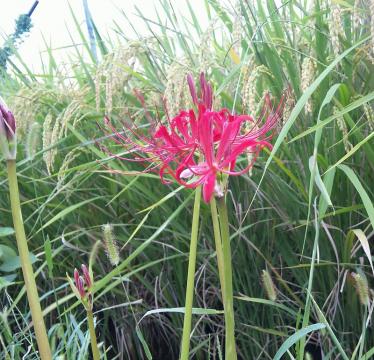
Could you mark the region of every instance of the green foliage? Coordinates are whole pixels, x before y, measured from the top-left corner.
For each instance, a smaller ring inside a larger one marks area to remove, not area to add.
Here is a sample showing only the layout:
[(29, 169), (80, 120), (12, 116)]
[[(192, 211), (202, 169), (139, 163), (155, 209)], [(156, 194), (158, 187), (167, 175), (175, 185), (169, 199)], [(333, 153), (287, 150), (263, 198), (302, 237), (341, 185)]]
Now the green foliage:
[[(110, 157), (103, 147), (122, 156), (124, 150), (108, 139), (102, 120), (106, 112), (121, 129), (121, 121), (134, 121), (139, 126), (146, 125), (143, 108), (132, 90), (143, 93), (149, 114), (162, 121), (165, 115), (162, 99), (165, 93), (181, 105), (186, 99), (177, 89), (184, 73), (206, 71), (216, 90), (216, 106), (254, 114), (258, 110), (245, 104), (261, 104), (263, 93), (269, 91), (275, 104), (288, 88), (283, 120), (271, 151), (260, 155), (252, 174), (230, 178), (229, 213), (233, 262), (236, 332), (239, 357), (243, 359), (271, 359), (276, 355), (301, 360), (318, 347), (327, 359), (373, 356), (374, 343), (373, 328), (366, 321), (370, 313), (360, 302), (351, 273), (364, 272), (370, 288), (374, 287), (369, 248), (372, 242), (374, 165), (373, 112), (374, 66), (372, 62), (369, 15), (362, 2), (333, 2), (339, 8), (343, 30), (339, 39), (339, 56), (335, 54), (329, 27), (332, 15), (329, 1), (289, 1), (279, 6), (273, 1), (239, 1), (235, 8), (217, 0), (205, 0), (206, 14), (197, 16), (191, 1), (191, 13), (178, 14), (172, 2), (161, 0), (156, 4), (156, 19), (146, 19), (138, 8), (139, 21), (149, 32), (131, 40), (120, 23), (113, 24), (121, 44), (114, 38), (105, 40), (92, 21), (98, 53), (98, 62), (91, 51), (92, 45), (75, 16), (80, 38), (73, 40), (70, 73), (63, 73), (51, 48), (42, 76), (38, 77), (23, 63), (11, 66), (0, 90), (5, 93), (25, 134), (20, 140), (18, 164), (22, 204), (30, 249), (37, 258), (37, 279), (56, 355), (66, 353), (66, 358), (85, 358), (89, 347), (84, 315), (70, 290), (65, 274), (72, 275), (73, 268), (89, 262), (95, 278), (95, 305), (98, 341), (109, 360), (122, 352), (125, 358), (144, 359), (174, 359), (178, 357), (183, 317), (179, 310), (183, 306), (192, 212), (192, 192), (173, 185), (162, 185), (155, 173), (138, 173), (144, 167)], [(202, 205), (194, 307), (207, 310), (193, 315), (192, 356), (197, 359), (221, 358), (224, 333), (222, 307), (209, 206)], [(7, 286), (0, 299), (4, 305), (1, 316), (0, 339), (6, 352), (22, 358), (32, 342), (23, 284), (19, 281)], [(5, 169), (0, 166), (0, 238), (3, 245), (15, 250), (11, 226)], [(119, 265), (112, 267), (102, 246), (102, 225), (112, 224), (120, 254)], [(41, 126), (33, 157), (21, 157), (27, 151), (26, 134), (35, 121)], [(267, 300), (260, 280), (263, 269), (267, 269), (277, 290), (277, 300)], [(309, 74), (302, 71), (305, 58), (312, 60)], [(200, 17), (205, 16), (211, 22), (207, 29)], [(50, 140), (44, 148), (41, 139), (49, 134)], [(359, 28), (354, 24), (354, 15), (359, 17)], [(239, 20), (241, 37), (236, 37)]]

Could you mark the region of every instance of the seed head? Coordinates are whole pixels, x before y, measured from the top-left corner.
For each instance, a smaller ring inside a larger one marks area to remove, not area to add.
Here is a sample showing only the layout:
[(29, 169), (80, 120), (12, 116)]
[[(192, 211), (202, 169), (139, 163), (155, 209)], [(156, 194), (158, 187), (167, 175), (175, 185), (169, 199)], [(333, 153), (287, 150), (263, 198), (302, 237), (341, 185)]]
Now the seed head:
[(373, 107), (369, 104), (365, 104), (363, 105), (365, 116), (367, 120), (370, 131), (374, 131), (374, 112)]
[(357, 30), (359, 29), (361, 20), (360, 15), (360, 0), (355, 0), (354, 2), (353, 13), (353, 17), (352, 21), (353, 25), (353, 30)]
[(368, 284), (367, 279), (363, 272), (362, 273), (361, 271), (356, 273), (352, 272), (351, 274), (353, 278), (355, 283), (355, 287), (361, 304), (364, 305), (368, 305), (369, 303), (369, 288)]
[(275, 286), (270, 275), (267, 270), (262, 270), (262, 280), (264, 288), (266, 292), (267, 296), (270, 300), (275, 301), (277, 297), (276, 287)]
[[(314, 78), (315, 74), (315, 65), (313, 60), (309, 57), (305, 57), (303, 60), (302, 64), (301, 75), (301, 88), (302, 92), (305, 92), (306, 90), (311, 84)], [(305, 111), (308, 113), (312, 113), (312, 104), (310, 99), (308, 99), (308, 101), (305, 106)]]
[(215, 19), (213, 19), (209, 24), (207, 28), (201, 37), (201, 41), (198, 49), (197, 60), (198, 60), (199, 72), (204, 72), (205, 74), (208, 70), (216, 65), (216, 62), (213, 51), (212, 51), (214, 35)]
[(35, 122), (30, 126), (30, 127), (28, 132), (26, 136), (26, 145), (25, 143), (26, 158), (29, 160), (33, 159), (39, 145), (40, 137), (40, 127), (39, 123)]
[[(348, 138), (348, 131), (347, 126), (343, 117), (344, 116), (339, 116), (337, 119), (337, 125), (339, 129), (342, 133), (343, 137), (342, 139), (344, 147), (346, 153), (348, 153), (352, 148), (353, 147)], [(338, 109), (335, 107), (334, 107), (333, 111), (335, 115), (336, 114), (338, 113)]]
[(259, 102), (259, 95), (257, 92), (257, 86), (258, 82), (263, 76), (265, 74), (272, 78), (272, 75), (269, 70), (265, 65), (261, 65), (257, 66), (252, 62), (246, 67), (243, 79), (242, 96), (242, 103), (243, 111), (247, 112), (254, 116), (256, 115), (256, 110), (258, 106)]
[(114, 266), (118, 265), (118, 264), (120, 260), (119, 253), (115, 238), (113, 232), (113, 228), (111, 224), (106, 224), (102, 226), (102, 227), (104, 243), (107, 255), (111, 264)]
[(164, 100), (169, 116), (173, 118), (178, 114), (181, 109), (190, 107), (190, 98), (186, 90), (187, 88), (186, 86), (187, 76), (189, 73), (189, 63), (187, 59), (183, 58), (177, 59), (171, 63), (168, 69), (166, 86), (164, 94)]
[(341, 43), (339, 37), (344, 37), (344, 31), (342, 21), (342, 12), (340, 7), (341, 6), (333, 4), (335, 5), (331, 5), (331, 17), (329, 20), (329, 30), (331, 39), (332, 49), (334, 53), (335, 57), (339, 55), (341, 51)]
[(240, 56), (241, 48), (241, 43), (243, 32), (242, 19), (241, 6), (241, 2), (237, 0), (235, 7), (235, 15), (233, 24), (232, 37), (232, 44), (233, 42), (232, 48), (235, 53), (239, 56)]

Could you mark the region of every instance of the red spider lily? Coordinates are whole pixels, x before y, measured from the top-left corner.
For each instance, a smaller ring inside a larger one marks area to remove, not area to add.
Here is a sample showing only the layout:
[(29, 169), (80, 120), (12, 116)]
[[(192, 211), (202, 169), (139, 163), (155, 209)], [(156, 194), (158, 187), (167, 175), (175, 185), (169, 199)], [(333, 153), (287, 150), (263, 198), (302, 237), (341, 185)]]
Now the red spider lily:
[(0, 148), (3, 154), (6, 159), (15, 159), (16, 153), (16, 124), (15, 119), (11, 111), (7, 107), (0, 97)]
[[(135, 161), (147, 161), (155, 164), (152, 170), (157, 168), (162, 182), (167, 182), (164, 175), (169, 175), (185, 187), (192, 188), (202, 185), (204, 201), (209, 202), (215, 191), (219, 192), (220, 185), (219, 180), (222, 174), (231, 175), (240, 175), (248, 171), (253, 165), (259, 152), (265, 147), (271, 148), (269, 141), (271, 137), (271, 131), (280, 119), (283, 101), (275, 110), (272, 106), (269, 95), (265, 96), (265, 104), (261, 114), (256, 122), (250, 115), (239, 115), (231, 114), (226, 108), (216, 112), (212, 109), (213, 99), (212, 87), (206, 80), (204, 74), (200, 75), (200, 93), (198, 97), (192, 77), (188, 75), (187, 79), (192, 99), (197, 109), (183, 110), (176, 116), (168, 120), (168, 124), (156, 127), (153, 122), (149, 137), (143, 136), (140, 132), (128, 127), (122, 133), (118, 132), (106, 117), (106, 124), (113, 133), (116, 142), (125, 146), (128, 151), (143, 155), (126, 160)], [(253, 153), (252, 162), (241, 170), (235, 170), (238, 157), (245, 153)], [(190, 181), (185, 180), (191, 177)]]
[[(199, 148), (204, 160), (186, 164), (182, 164), (175, 173), (176, 180), (188, 187), (195, 187), (201, 184), (203, 187), (203, 197), (206, 202), (209, 202), (214, 192), (219, 190), (219, 184), (217, 181), (221, 174), (232, 175), (240, 175), (248, 171), (253, 165), (260, 151), (265, 147), (271, 148), (271, 144), (268, 142), (271, 136), (269, 132), (273, 129), (280, 117), (280, 106), (276, 111), (272, 111), (271, 103), (268, 95), (265, 99), (265, 105), (262, 114), (256, 123), (249, 115), (231, 115), (226, 108), (218, 112), (211, 111), (205, 113), (203, 119), (199, 124), (199, 131), (200, 135)], [(244, 153), (251, 153), (254, 155), (250, 163), (243, 170), (235, 170), (236, 166), (237, 158)], [(194, 177), (196, 179), (189, 183), (185, 183), (182, 178)], [(260, 126), (264, 118), (265, 120), (262, 126)], [(217, 141), (217, 134), (220, 135)]]

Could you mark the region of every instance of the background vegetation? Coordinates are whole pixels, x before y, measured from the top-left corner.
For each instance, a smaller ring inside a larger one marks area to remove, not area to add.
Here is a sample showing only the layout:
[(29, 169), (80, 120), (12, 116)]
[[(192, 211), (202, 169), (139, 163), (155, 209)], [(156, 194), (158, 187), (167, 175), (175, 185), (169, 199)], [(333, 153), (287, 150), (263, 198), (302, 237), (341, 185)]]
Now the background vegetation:
[[(283, 118), (272, 154), (263, 152), (251, 174), (230, 180), (230, 218), (233, 248), (235, 309), (238, 351), (241, 359), (273, 359), (277, 351), (284, 351), (284, 358), (369, 359), (374, 353), (372, 316), (373, 302), (373, 269), (370, 251), (374, 227), (373, 189), (374, 145), (373, 141), (374, 115), (372, 107), (374, 96), (374, 6), (372, 1), (288, 1), (280, 5), (272, 0), (253, 2), (241, 0), (234, 6), (226, 6), (216, 0), (201, 1), (200, 11), (205, 11), (210, 21), (209, 27), (203, 30), (192, 4), (190, 14), (175, 14), (173, 2), (159, 0), (156, 19), (145, 19), (137, 8), (139, 19), (149, 28), (149, 36), (129, 40), (119, 24), (114, 24), (117, 36), (104, 40), (91, 18), (92, 31), (90, 38), (75, 18), (81, 38), (72, 44), (71, 63), (59, 65), (51, 48), (42, 74), (34, 74), (19, 57), (20, 66), (10, 65), (1, 80), (1, 92), (15, 113), (19, 132), (18, 168), (25, 224), (38, 275), (37, 279), (55, 358), (86, 359), (89, 352), (88, 333), (83, 308), (77, 304), (65, 277), (82, 263), (92, 262), (95, 279), (95, 305), (98, 339), (108, 359), (146, 359), (151, 352), (154, 359), (174, 359), (178, 357), (183, 315), (175, 311), (184, 304), (192, 200), (191, 191), (161, 184), (156, 174), (135, 172), (143, 167), (114, 159), (103, 150), (104, 143), (115, 154), (124, 151), (107, 139), (109, 135), (102, 129), (104, 113), (121, 127), (121, 121), (143, 123), (145, 111), (134, 94), (136, 88), (144, 97), (149, 111), (160, 120), (165, 116), (165, 103), (170, 115), (189, 104), (185, 75), (205, 71), (215, 87), (216, 106), (254, 114), (259, 110), (264, 92), (270, 92), (275, 103), (288, 88)], [(2, 358), (36, 358), (24, 288), (15, 251), (5, 166), (0, 165), (0, 244), (1, 315), (0, 337)], [(195, 307), (222, 310), (209, 207), (202, 207), (195, 292)], [(224, 329), (222, 314), (206, 311), (194, 317), (192, 357), (198, 359), (221, 359)], [(104, 251), (102, 225), (110, 223), (120, 251), (120, 262), (113, 266)], [(263, 269), (271, 276), (277, 295), (276, 300), (263, 284)]]

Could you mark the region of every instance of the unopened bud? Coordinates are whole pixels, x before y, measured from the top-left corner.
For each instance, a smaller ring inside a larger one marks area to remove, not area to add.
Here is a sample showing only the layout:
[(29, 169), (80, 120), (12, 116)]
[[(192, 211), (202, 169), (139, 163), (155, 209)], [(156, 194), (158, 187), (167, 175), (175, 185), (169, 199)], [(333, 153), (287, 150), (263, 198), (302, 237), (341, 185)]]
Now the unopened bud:
[(91, 277), (88, 270), (87, 266), (84, 264), (82, 264), (81, 267), (83, 275), (87, 288), (90, 288), (92, 285)]
[(76, 286), (78, 283), (79, 277), (79, 273), (77, 269), (75, 267), (74, 272), (74, 280)]
[(82, 276), (79, 276), (78, 281), (76, 285), (78, 291), (81, 297), (84, 298), (86, 294), (85, 292), (84, 285), (84, 280)]
[(14, 160), (16, 157), (16, 124), (14, 116), (0, 96), (0, 148), (2, 152), (5, 159), (10, 160)]
[(197, 105), (198, 105), (198, 100), (197, 96), (194, 82), (193, 78), (191, 74), (188, 74), (187, 77), (187, 81), (189, 88), (192, 99), (194, 104)]
[(74, 269), (74, 278), (75, 286), (78, 291), (78, 292), (82, 299), (83, 298), (85, 297), (84, 282), (83, 278), (80, 275), (78, 270), (76, 269)]

